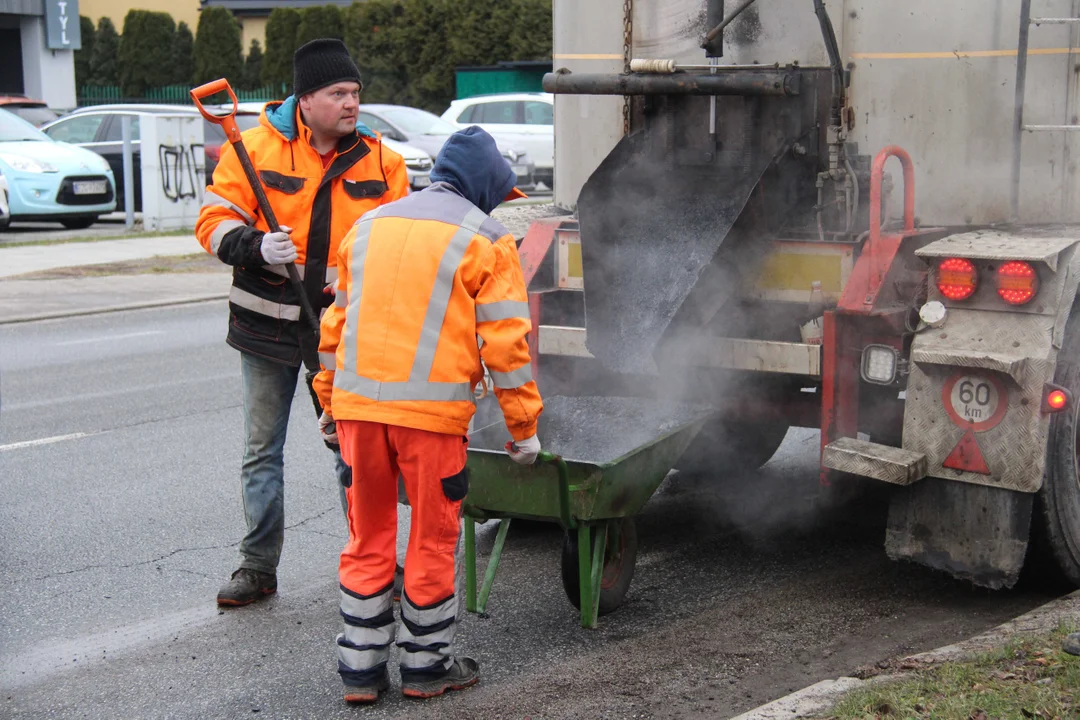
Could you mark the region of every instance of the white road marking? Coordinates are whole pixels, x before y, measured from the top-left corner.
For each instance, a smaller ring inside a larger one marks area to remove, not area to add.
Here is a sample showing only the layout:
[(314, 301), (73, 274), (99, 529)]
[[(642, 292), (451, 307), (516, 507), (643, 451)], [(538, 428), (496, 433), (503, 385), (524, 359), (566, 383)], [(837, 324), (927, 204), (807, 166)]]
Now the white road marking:
[(103, 342), (126, 339), (137, 337), (165, 334), (164, 331), (158, 330), (156, 331), (147, 331), (132, 333), (80, 339), (54, 343), (58, 346), (65, 346), (98, 342)]
[(160, 382), (149, 385), (137, 386), (90, 393), (31, 400), (20, 402), (9, 402), (2, 406), (9, 412), (31, 409), (60, 404), (64, 405), (79, 402), (86, 402), (128, 394), (145, 394), (168, 388), (207, 383), (216, 383), (235, 379), (239, 380), (239, 373), (230, 373)]
[(4, 452), (14, 450), (30, 447), (55, 443), (78, 438), (87, 437), (89, 433), (75, 433), (28, 441), (24, 441), (5, 445), (0, 445), (0, 452)]

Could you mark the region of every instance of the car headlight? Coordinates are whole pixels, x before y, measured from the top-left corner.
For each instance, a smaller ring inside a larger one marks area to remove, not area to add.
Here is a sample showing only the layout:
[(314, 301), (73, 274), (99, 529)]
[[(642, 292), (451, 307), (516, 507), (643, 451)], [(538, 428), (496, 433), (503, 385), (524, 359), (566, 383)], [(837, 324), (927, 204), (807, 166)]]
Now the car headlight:
[(13, 169), (20, 172), (43, 173), (53, 173), (58, 171), (57, 168), (47, 162), (23, 156), (4, 153), (0, 153), (0, 160), (7, 164)]

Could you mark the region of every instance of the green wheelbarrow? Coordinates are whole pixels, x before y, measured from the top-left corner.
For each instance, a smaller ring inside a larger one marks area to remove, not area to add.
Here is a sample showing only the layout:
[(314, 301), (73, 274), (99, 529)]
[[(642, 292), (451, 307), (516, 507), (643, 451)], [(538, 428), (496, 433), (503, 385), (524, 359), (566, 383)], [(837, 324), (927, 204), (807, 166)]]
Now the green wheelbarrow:
[[(579, 609), (582, 627), (595, 628), (598, 616), (616, 610), (623, 602), (633, 576), (638, 543), (633, 518), (641, 510), (707, 420), (715, 413), (715, 409), (640, 398), (584, 397), (547, 397), (538, 432), (544, 450), (534, 466), (522, 466), (513, 462), (503, 449), (510, 438), (493, 397), (480, 402), (468, 453), (470, 485), (464, 508), (467, 594), (466, 605), (470, 612), (484, 613), (512, 518), (557, 522), (565, 530), (561, 565), (562, 583), (569, 600)], [(478, 592), (475, 537), (477, 520), (501, 519), (482, 585)]]

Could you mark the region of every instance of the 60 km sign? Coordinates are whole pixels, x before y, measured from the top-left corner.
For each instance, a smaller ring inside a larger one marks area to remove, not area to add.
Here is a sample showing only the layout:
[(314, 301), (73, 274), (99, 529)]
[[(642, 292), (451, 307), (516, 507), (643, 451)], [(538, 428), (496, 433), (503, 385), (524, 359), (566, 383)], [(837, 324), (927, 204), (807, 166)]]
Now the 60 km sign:
[(942, 398), (946, 411), (955, 424), (979, 432), (988, 430), (1000, 423), (1008, 407), (1007, 389), (1000, 379), (992, 375), (958, 373), (947, 380), (943, 389)]

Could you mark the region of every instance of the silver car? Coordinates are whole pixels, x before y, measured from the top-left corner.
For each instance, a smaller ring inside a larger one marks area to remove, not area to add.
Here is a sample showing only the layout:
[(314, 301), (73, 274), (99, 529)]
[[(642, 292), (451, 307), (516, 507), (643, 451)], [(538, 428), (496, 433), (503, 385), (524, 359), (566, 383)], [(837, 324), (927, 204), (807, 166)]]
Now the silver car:
[[(388, 138), (400, 141), (424, 150), (434, 158), (450, 135), (460, 129), (431, 113), (407, 106), (383, 104), (361, 104), (359, 108), (359, 120)], [(527, 190), (535, 187), (535, 166), (530, 156), (522, 150), (510, 147), (503, 141), (495, 138), (501, 153), (511, 165), (518, 178), (518, 187)]]

